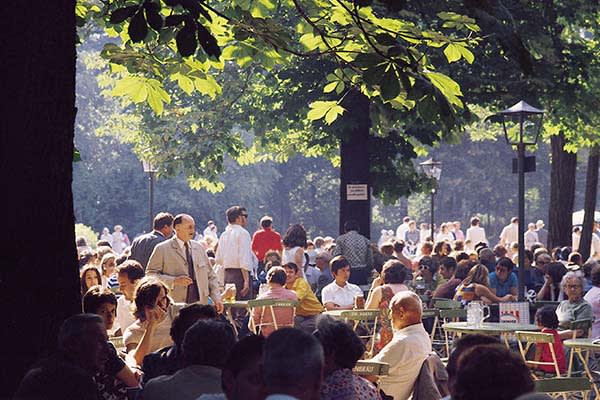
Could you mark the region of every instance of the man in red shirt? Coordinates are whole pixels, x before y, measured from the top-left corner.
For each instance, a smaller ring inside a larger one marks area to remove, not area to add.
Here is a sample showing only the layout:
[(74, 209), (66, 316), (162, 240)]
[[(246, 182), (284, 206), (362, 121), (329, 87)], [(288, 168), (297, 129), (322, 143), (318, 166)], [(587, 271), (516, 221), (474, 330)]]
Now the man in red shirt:
[(268, 216), (263, 216), (260, 221), (262, 229), (258, 230), (253, 234), (251, 246), (252, 246), (252, 250), (257, 257), (259, 262), (258, 265), (258, 272), (260, 273), (264, 268), (264, 254), (270, 250), (278, 251), (281, 255), (282, 249), (281, 235), (272, 229), (272, 217)]

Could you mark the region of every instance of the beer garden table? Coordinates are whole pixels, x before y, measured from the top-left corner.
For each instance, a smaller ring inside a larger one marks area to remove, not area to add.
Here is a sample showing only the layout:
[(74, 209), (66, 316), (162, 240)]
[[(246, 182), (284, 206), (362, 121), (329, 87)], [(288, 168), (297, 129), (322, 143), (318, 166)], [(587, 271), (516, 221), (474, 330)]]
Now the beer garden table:
[(502, 337), (506, 345), (509, 346), (508, 340), (508, 336), (517, 331), (539, 331), (539, 326), (532, 324), (509, 323), (503, 322), (485, 322), (480, 325), (476, 325), (468, 322), (449, 322), (442, 325), (442, 328), (447, 331), (456, 333), (459, 337), (463, 334), (472, 334), (497, 335)]

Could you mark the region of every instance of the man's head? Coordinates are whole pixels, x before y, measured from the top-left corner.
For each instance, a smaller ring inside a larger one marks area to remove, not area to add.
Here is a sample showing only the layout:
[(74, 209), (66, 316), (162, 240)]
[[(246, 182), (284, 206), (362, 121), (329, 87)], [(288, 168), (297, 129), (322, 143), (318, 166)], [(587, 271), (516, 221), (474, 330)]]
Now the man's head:
[(382, 267), (381, 276), (384, 284), (402, 284), (406, 280), (407, 274), (407, 270), (405, 266), (399, 261), (395, 259), (391, 259), (386, 261)]
[(550, 255), (542, 252), (537, 255), (535, 262), (535, 268), (539, 270), (544, 273), (546, 272), (547, 267), (552, 261), (552, 259)]
[(265, 337), (258, 335), (251, 335), (243, 338), (233, 346), (222, 372), (222, 388), (228, 400), (262, 400), (265, 396), (265, 390), (260, 369), (264, 348)]
[(193, 218), (189, 215), (185, 214), (179, 214), (174, 218), (173, 225), (174, 229), (176, 233), (177, 238), (187, 243), (188, 241), (193, 239), (196, 233), (195, 228), (195, 222)]
[(454, 258), (450, 257), (442, 257), (440, 260), (439, 272), (442, 277), (447, 280), (454, 276), (456, 270), (457, 264), (456, 260)]
[(519, 223), (519, 219), (517, 217), (513, 217), (512, 219), (511, 217), (511, 224), (517, 224)]
[(534, 384), (529, 370), (521, 356), (501, 344), (488, 344), (469, 348), (459, 357), (456, 375), (450, 388), (452, 398), (456, 400), (477, 400), (481, 399), (494, 400), (514, 399), (520, 395), (534, 390)]
[(235, 336), (233, 330), (229, 324), (214, 320), (198, 320), (186, 331), (182, 345), (182, 350), (184, 362), (186, 366), (193, 365), (205, 365), (217, 368), (222, 369), (229, 354), (235, 343)]
[(248, 216), (246, 208), (239, 206), (232, 206), (226, 210), (226, 215), (227, 219), (230, 224), (234, 224), (242, 226), (245, 226), (247, 222)]
[(506, 257), (502, 257), (497, 263), (495, 269), (495, 273), (499, 281), (504, 282), (506, 281), (512, 272), (514, 265), (512, 261)]
[(137, 283), (145, 275), (144, 270), (140, 263), (134, 260), (128, 260), (117, 267), (117, 277), (120, 290), (128, 301), (132, 301)]
[(358, 232), (360, 228), (358, 221), (354, 220), (350, 219), (352, 220), (347, 220), (344, 224), (344, 230), (345, 232), (356, 231)]
[(295, 263), (291, 262), (284, 264), (283, 267), (286, 273), (286, 284), (293, 284), (294, 282), (298, 277), (298, 271), (299, 271), (298, 267)]
[(430, 256), (433, 251), (433, 243), (428, 241), (425, 241), (421, 246), (420, 250), (422, 255), (425, 255)]
[(500, 344), (499, 340), (493, 336), (477, 334), (462, 335), (456, 342), (454, 346), (454, 350), (449, 356), (446, 369), (448, 373), (449, 383), (452, 384), (457, 372), (459, 358), (465, 351), (475, 346), (491, 344)]
[(160, 212), (154, 217), (153, 224), (153, 229), (160, 232), (165, 237), (170, 237), (173, 231), (173, 223), (174, 217), (170, 213), (166, 212)]
[(98, 285), (89, 289), (83, 297), (83, 309), (84, 313), (96, 314), (102, 317), (107, 331), (112, 329), (116, 315), (117, 298), (113, 292), (106, 288), (102, 288), (102, 286)]
[(536, 230), (536, 225), (533, 223), (529, 223), (528, 225), (528, 229), (531, 233), (532, 232)]
[(263, 216), (260, 220), (260, 224), (263, 229), (268, 229), (272, 227), (272, 217), (268, 216)]
[(454, 229), (456, 230), (460, 230), (461, 228), (461, 222), (459, 221), (454, 221), (453, 224)]
[(331, 271), (336, 283), (340, 284), (345, 285), (349, 279), (350, 275), (350, 268), (351, 270), (350, 264), (345, 257), (340, 255), (333, 258), (330, 262)]
[(263, 376), (268, 394), (280, 393), (294, 396), (301, 400), (315, 399), (320, 397), (320, 389), (323, 373), (323, 365), (324, 359), (322, 346), (314, 336), (295, 328), (282, 328), (269, 335), (265, 342), (263, 358)]
[(332, 257), (330, 252), (325, 251), (321, 251), (316, 255), (315, 259), (315, 263), (318, 269), (322, 271), (326, 269), (329, 265), (330, 261)]
[(545, 225), (543, 220), (539, 219), (540, 220), (537, 220), (536, 224), (535, 224), (537, 228), (538, 229), (542, 229)]
[(217, 314), (215, 308), (210, 305), (202, 305), (197, 303), (193, 303), (182, 308), (177, 316), (173, 319), (170, 330), (170, 335), (176, 347), (180, 348), (187, 330), (198, 320), (213, 320), (217, 318)]
[(416, 324), (421, 323), (422, 311), (422, 301), (416, 293), (408, 291), (403, 291), (396, 293), (390, 302), (389, 307), (391, 311), (392, 326), (397, 330)]
[(494, 247), (493, 252), (496, 257), (496, 258), (500, 258), (505, 257), (508, 251), (507, 250), (503, 245), (502, 245), (499, 244)]
[(323, 315), (318, 318), (317, 329), (314, 334), (319, 340), (323, 348), (325, 359), (324, 375), (326, 376), (341, 368), (352, 369), (363, 355), (365, 351), (365, 346), (362, 341), (349, 325), (342, 321), (333, 319), (331, 316)]
[(99, 315), (93, 314), (79, 314), (69, 318), (63, 322), (59, 331), (58, 338), (58, 343), (59, 351), (67, 358), (79, 365), (86, 370), (92, 373), (103, 371), (108, 358), (109, 350), (107, 342), (108, 339), (103, 319)]
[(408, 223), (409, 230), (411, 231), (415, 231), (416, 229), (416, 221), (412, 220), (411, 219)]
[(479, 218), (477, 217), (472, 217), (470, 221), (471, 226), (478, 226), (480, 222)]
[(283, 286), (286, 284), (287, 278), (286, 270), (285, 269), (281, 267), (275, 266), (276, 267), (271, 267), (268, 272), (266, 277), (267, 283), (276, 285)]

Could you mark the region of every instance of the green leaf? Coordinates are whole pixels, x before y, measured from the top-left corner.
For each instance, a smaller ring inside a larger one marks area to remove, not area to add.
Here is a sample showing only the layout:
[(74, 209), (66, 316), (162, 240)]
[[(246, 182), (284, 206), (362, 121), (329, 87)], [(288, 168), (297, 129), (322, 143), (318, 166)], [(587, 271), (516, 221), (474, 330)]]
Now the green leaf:
[(323, 118), (328, 111), (334, 106), (337, 105), (337, 101), (316, 101), (309, 104), (310, 110), (307, 115), (308, 120), (317, 120)]
[(73, 162), (80, 162), (81, 160), (81, 154), (79, 150), (75, 147), (74, 146), (73, 153)]
[(463, 102), (457, 97), (462, 95), (462, 91), (461, 93), (460, 86), (456, 82), (449, 77), (443, 74), (434, 72), (427, 72), (426, 75), (434, 86), (438, 88), (451, 104), (455, 105), (461, 108), (463, 107)]
[(146, 37), (148, 33), (148, 29), (143, 9), (139, 9), (139, 11), (135, 14), (131, 20), (128, 28), (128, 32), (129, 36), (133, 42), (139, 42), (143, 41)]
[(212, 76), (206, 76), (206, 78), (197, 78), (194, 80), (194, 84), (197, 90), (202, 94), (207, 95), (213, 99), (217, 96), (216, 95), (221, 93), (222, 89), (221, 87)]
[(460, 50), (461, 54), (466, 61), (470, 64), (472, 64), (474, 60), (474, 56), (472, 52), (468, 49), (466, 47), (460, 46)]
[(124, 96), (128, 97), (135, 103), (139, 103), (145, 101), (147, 96), (147, 92), (145, 82), (141, 78), (133, 77), (127, 77), (117, 81), (117, 82), (111, 93), (114, 96)]
[(460, 50), (462, 46), (453, 43), (449, 43), (444, 50), (444, 53), (449, 63), (451, 63), (457, 61), (461, 59), (462, 55)]
[(387, 72), (385, 72), (382, 79), (379, 84), (380, 88), (381, 95), (385, 102), (393, 99), (399, 95), (400, 91), (400, 83), (395, 68), (389, 68)]
[(190, 56), (195, 53), (197, 47), (197, 43), (195, 35), (196, 29), (196, 25), (192, 23), (186, 21), (186, 23), (182, 29), (177, 33), (176, 38), (177, 48), (179, 53), (184, 57)]
[(137, 11), (138, 7), (137, 5), (132, 5), (134, 6), (130, 6), (118, 9), (112, 12), (111, 16), (110, 17), (110, 23), (113, 24), (119, 24), (123, 22), (128, 18), (132, 16)]
[(336, 105), (330, 108), (327, 112), (325, 116), (325, 120), (328, 125), (332, 124), (337, 118), (338, 116), (343, 114), (345, 110), (344, 108), (336, 104)]
[(340, 81), (335, 81), (328, 84), (323, 88), (323, 92), (325, 93), (329, 93), (334, 91), (336, 88), (339, 82)]
[(194, 89), (194, 83), (189, 77), (182, 75), (181, 74), (178, 80), (178, 83), (181, 88), (186, 94), (191, 95)]

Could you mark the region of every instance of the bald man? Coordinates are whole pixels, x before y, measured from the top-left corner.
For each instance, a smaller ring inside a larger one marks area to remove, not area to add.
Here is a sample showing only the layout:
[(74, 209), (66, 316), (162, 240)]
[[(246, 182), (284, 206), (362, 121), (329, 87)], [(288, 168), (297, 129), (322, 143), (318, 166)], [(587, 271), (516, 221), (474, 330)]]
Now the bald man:
[(381, 378), (380, 387), (386, 394), (392, 396), (396, 400), (404, 400), (410, 398), (414, 384), (419, 373), (422, 364), (431, 352), (431, 345), (429, 335), (425, 330), (421, 321), (422, 313), (422, 304), (420, 298), (414, 292), (404, 291), (396, 294), (390, 302), (391, 320), (394, 333), (393, 339), (374, 357), (372, 361), (384, 362), (390, 364), (389, 375)]
[(174, 218), (173, 223), (175, 234), (171, 239), (163, 241), (155, 247), (146, 267), (146, 274), (155, 276), (165, 283), (171, 290), (170, 294), (174, 301), (188, 304), (197, 302), (207, 305), (209, 296), (218, 312), (222, 312), (223, 308), (221, 301), (217, 277), (210, 265), (205, 249), (202, 244), (193, 240), (195, 232), (195, 223), (193, 218), (186, 214), (179, 214)]

